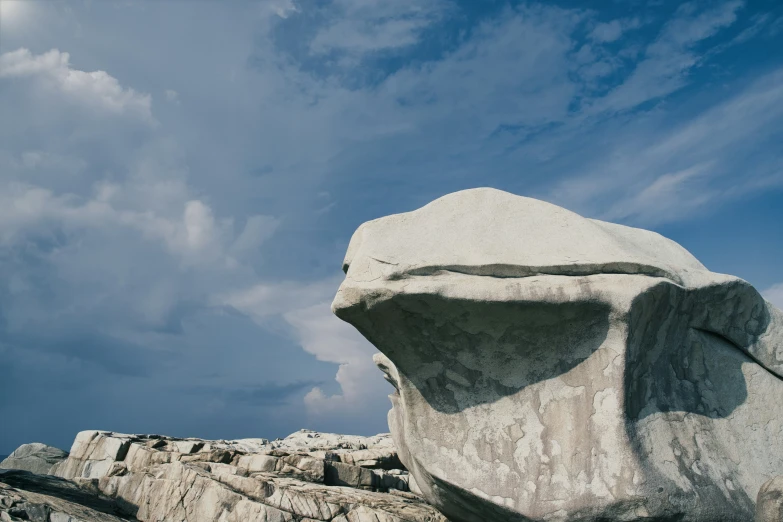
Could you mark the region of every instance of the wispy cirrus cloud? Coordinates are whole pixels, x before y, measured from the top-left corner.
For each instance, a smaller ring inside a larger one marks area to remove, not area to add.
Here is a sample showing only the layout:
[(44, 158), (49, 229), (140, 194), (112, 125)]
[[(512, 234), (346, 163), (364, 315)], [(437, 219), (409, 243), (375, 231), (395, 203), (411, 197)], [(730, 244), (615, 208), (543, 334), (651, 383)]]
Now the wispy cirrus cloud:
[(589, 38), (594, 41), (600, 43), (616, 42), (629, 31), (639, 28), (643, 24), (637, 16), (631, 18), (624, 18), (616, 19), (606, 22), (597, 23), (589, 33)]
[[(759, 144), (779, 138), (783, 132), (779, 124), (782, 115), (783, 89), (781, 85), (783, 70), (775, 70), (763, 76), (735, 95), (682, 122), (662, 127), (660, 118), (656, 117), (607, 128), (605, 137), (610, 143), (606, 155), (585, 164), (583, 173), (561, 181), (550, 194), (551, 198), (567, 206), (611, 220), (618, 220), (646, 226), (679, 220), (705, 210), (708, 206), (781, 184), (781, 158), (774, 153), (758, 156)], [(752, 155), (758, 155), (752, 171), (747, 169), (747, 163)]]
[(335, 52), (344, 54), (348, 57), (359, 59), (368, 54), (395, 50), (415, 45), (421, 41), (423, 31), (437, 21), (450, 6), (448, 2), (440, 0), (384, 2), (379, 0), (338, 0), (329, 5), (325, 23), (318, 28), (309, 43), (309, 51), (317, 56)]
[(737, 18), (737, 11), (742, 8), (743, 2), (733, 1), (719, 4), (705, 11), (698, 11), (693, 4), (684, 4), (678, 9), (673, 18), (664, 25), (655, 40), (646, 46), (641, 59), (633, 67), (629, 75), (618, 85), (614, 87), (605, 95), (587, 104), (589, 112), (593, 114), (611, 113), (632, 109), (651, 100), (655, 100), (672, 93), (687, 85), (689, 72), (701, 64), (700, 53), (695, 50), (695, 46), (714, 35), (722, 29), (734, 23)]

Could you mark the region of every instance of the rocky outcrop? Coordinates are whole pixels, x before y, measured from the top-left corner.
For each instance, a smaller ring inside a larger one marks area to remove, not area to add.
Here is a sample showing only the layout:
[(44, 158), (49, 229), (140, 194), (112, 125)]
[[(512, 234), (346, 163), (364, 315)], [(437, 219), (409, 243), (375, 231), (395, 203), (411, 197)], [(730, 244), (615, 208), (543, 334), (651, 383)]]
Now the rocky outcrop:
[(633, 521), (746, 522), (753, 519), (761, 485), (783, 472), (783, 313), (765, 301), (749, 283), (734, 277), (711, 272), (681, 246), (655, 233), (584, 218), (557, 206), (491, 189), (475, 189), (447, 195), (418, 210), (367, 222), (354, 233), (344, 263), (346, 277), (333, 303), (333, 312), (353, 325), (381, 351), (375, 361), (395, 388), (388, 422), (401, 459), (429, 501), (454, 521)]
[(22, 445), (0, 463), (0, 469), (12, 469), (23, 470), (39, 474), (48, 474), (53, 467), (67, 458), (68, 453), (64, 451), (54, 447), (39, 443), (31, 443)]
[[(87, 431), (77, 434), (69, 456), (52, 470), (60, 485), (69, 484), (80, 491), (92, 492), (119, 509), (126, 519), (153, 522), (314, 521), (353, 522), (447, 522), (445, 518), (411, 490), (411, 480), (406, 470), (402, 469), (389, 436), (359, 437), (302, 431), (280, 440), (253, 439), (211, 441), (196, 439), (183, 439), (154, 435), (130, 435), (98, 431)], [(17, 488), (16, 506), (32, 493), (0, 477), (0, 483)]]
[(109, 522), (134, 521), (134, 518), (123, 515), (123, 509), (114, 501), (88, 489), (83, 489), (72, 482), (61, 478), (18, 470), (0, 470), (0, 521), (5, 522), (18, 521), (47, 522)]

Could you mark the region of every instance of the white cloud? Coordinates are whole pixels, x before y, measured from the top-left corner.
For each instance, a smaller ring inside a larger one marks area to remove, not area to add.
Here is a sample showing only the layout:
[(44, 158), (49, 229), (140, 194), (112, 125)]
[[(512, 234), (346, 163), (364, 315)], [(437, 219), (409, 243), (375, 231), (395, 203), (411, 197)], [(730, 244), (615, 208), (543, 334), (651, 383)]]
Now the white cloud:
[(396, 49), (413, 45), (420, 40), (422, 31), (439, 18), (447, 4), (440, 0), (428, 0), (424, 1), (400, 0), (393, 2), (377, 0), (339, 0), (333, 3), (335, 10), (330, 23), (319, 29), (310, 43), (310, 51), (314, 54), (322, 54), (337, 51), (345, 52), (358, 58), (368, 53)]
[(299, 9), (294, 1), (295, 0), (264, 0), (260, 5), (267, 11), (273, 13), (279, 17), (284, 19), (295, 13), (299, 12)]
[[(584, 78), (571, 78), (576, 66), (590, 67), (591, 79), (609, 76), (617, 67), (599, 47), (606, 42), (622, 46), (621, 35), (641, 25), (638, 20), (620, 20), (594, 30), (594, 45), (576, 57), (574, 30), (590, 16), (584, 12), (537, 6), (508, 9), (474, 27), (469, 38), (439, 60), (403, 67), (371, 87), (344, 86), (338, 73), (309, 70), (295, 58), (280, 60), (270, 40), (256, 52), (264, 104), (259, 120), (280, 122), (261, 144), (264, 160), (281, 171), (295, 168), (303, 179), (315, 179), (314, 185), (333, 174), (343, 176), (346, 186), (354, 174), (400, 175), (407, 180), (426, 177), (431, 185), (453, 178), (476, 179), (476, 171), (490, 176), (506, 170), (508, 179), (519, 175), (519, 186), (527, 188), (526, 182), (547, 185), (526, 172), (559, 156), (576, 157), (576, 166), (557, 174), (569, 176), (574, 190), (561, 193), (574, 207), (610, 209), (615, 218), (633, 221), (682, 218), (721, 194), (697, 193), (713, 173), (712, 148), (732, 137), (711, 139), (701, 133), (688, 137), (690, 122), (643, 125), (629, 136), (618, 124), (607, 137), (597, 132), (602, 122), (589, 112), (607, 110), (607, 118), (685, 85), (684, 75), (698, 62), (691, 54), (694, 46), (732, 22), (739, 4), (725, 4), (703, 16), (681, 11), (677, 22), (667, 25), (646, 51), (644, 64), (606, 98), (589, 97), (585, 112), (573, 111), (571, 103), (584, 93)], [(262, 284), (222, 296), (215, 302), (233, 307), (267, 327), (281, 316), (291, 329), (286, 333), (319, 359), (340, 364), (337, 377), (342, 392), (332, 396), (316, 387), (305, 398), (311, 411), (363, 409), (362, 394), (382, 393), (369, 357), (374, 350), (363, 338), (331, 315), (328, 306), (338, 282), (330, 279), (311, 284), (293, 282)], [(410, 3), (348, 1), (336, 4), (342, 10), (305, 41), (312, 55), (345, 54), (360, 59), (377, 52), (394, 51), (418, 43), (427, 27), (441, 14), (442, 6), (405, 15)], [(766, 119), (747, 121), (736, 118), (720, 125), (742, 127), (750, 136), (763, 132)], [(410, 200), (425, 200), (443, 188), (426, 186)], [(644, 82), (667, 84), (663, 90), (648, 90)], [(617, 55), (634, 58), (632, 50), (624, 48)], [(706, 112), (701, 116), (717, 120), (722, 116)], [(677, 145), (669, 140), (677, 136), (683, 140)], [(305, 147), (308, 152), (306, 160), (299, 156)], [(585, 148), (585, 157), (573, 152)], [(397, 12), (387, 17), (385, 8)], [(615, 206), (597, 204), (610, 200)]]
[(362, 415), (380, 402), (385, 404), (385, 398), (388, 393), (388, 387), (379, 377), (379, 373), (372, 360), (372, 355), (377, 351), (363, 336), (350, 325), (336, 318), (331, 311), (331, 301), (325, 301), (309, 307), (288, 312), (283, 317), (294, 327), (301, 346), (319, 360), (339, 364), (336, 380), (342, 389), (340, 394), (326, 395), (320, 387), (313, 388), (305, 397), (305, 403), (312, 416), (334, 416), (340, 412), (344, 417)]
[[(562, 121), (567, 117), (569, 105), (578, 88), (569, 79), (569, 52), (574, 45), (569, 34), (582, 19), (582, 14), (558, 9), (520, 8), (518, 12), (507, 8), (499, 17), (482, 22), (473, 32), (472, 38), (441, 60), (418, 67), (403, 69), (391, 76), (378, 89), (373, 105), (384, 110), (383, 118), (385, 122), (399, 120), (409, 123), (411, 141), (419, 144), (424, 135), (434, 136), (429, 145), (433, 156), (441, 155), (484, 156), (488, 148), (498, 146), (490, 139), (504, 126), (519, 128), (516, 140), (542, 126)], [(402, 99), (404, 104), (394, 103)]]
[[(656, 116), (643, 110), (630, 125), (617, 114), (686, 86), (688, 72), (700, 64), (694, 48), (732, 23), (741, 4), (730, 1), (700, 13), (682, 8), (649, 45), (640, 48), (642, 63), (630, 73), (620, 67), (637, 57), (624, 39), (614, 40), (619, 50), (608, 51), (597, 40), (579, 50), (575, 31), (592, 16), (589, 12), (534, 5), (508, 9), (478, 24), (461, 44), (438, 60), (404, 66), (372, 87), (343, 86), (341, 73), (309, 70), (306, 57), (281, 60), (272, 40), (257, 49), (259, 91), (265, 102), (256, 119), (277, 122), (258, 142), (258, 154), (276, 172), (298, 171), (300, 179), (316, 185), (332, 176), (348, 176), (369, 170), (394, 176), (401, 168), (413, 179), (418, 174), (447, 179), (484, 172), (489, 176), (504, 172), (518, 172), (539, 187), (523, 186), (530, 191), (546, 184), (531, 174), (555, 157), (571, 158), (584, 151), (578, 162), (551, 175), (549, 188), (565, 177), (574, 188), (572, 197), (562, 197), (562, 201), (583, 208), (591, 197), (593, 207), (610, 208), (601, 199), (611, 195), (619, 203), (651, 186), (659, 177), (690, 169), (710, 158), (691, 158), (687, 148), (653, 157), (652, 148), (687, 126), (673, 113), (645, 127), (644, 122)], [(353, 25), (334, 34), (345, 39), (318, 49), (351, 53), (354, 33), (379, 21), (383, 23), (419, 21), (431, 23), (449, 9), (440, 3), (388, 3), (347, 1), (339, 2), (324, 15), (327, 20), (306, 44), (316, 46), (336, 23)], [(384, 48), (387, 44), (377, 41), (356, 43), (357, 57)], [(620, 19), (606, 23), (628, 32), (642, 23), (638, 19)], [(607, 78), (619, 70), (625, 81), (605, 95)], [(417, 41), (423, 36), (412, 29), (406, 37), (394, 36), (397, 42)], [(737, 128), (762, 127), (738, 116), (734, 124)], [(670, 161), (678, 152), (689, 161)], [(695, 188), (698, 180), (693, 180), (682, 187)], [(706, 142), (694, 150), (710, 149)], [(634, 154), (648, 154), (642, 162)], [(306, 145), (306, 158), (298, 153)], [(609, 129), (601, 124), (611, 119)]]
[(763, 291), (762, 294), (766, 299), (780, 309), (783, 310), (783, 283), (779, 283)]
[(247, 288), (225, 292), (214, 297), (213, 304), (217, 306), (226, 305), (233, 307), (249, 316), (257, 322), (263, 323), (270, 317), (308, 308), (316, 304), (331, 299), (334, 295), (339, 285), (339, 278), (330, 278), (308, 283), (304, 283), (293, 281), (273, 283), (259, 283)]
[(739, 1), (731, 1), (697, 14), (693, 12), (693, 5), (687, 4), (681, 6), (674, 18), (666, 23), (655, 41), (646, 48), (643, 59), (636, 65), (632, 73), (618, 86), (613, 89), (604, 97), (594, 102), (590, 109), (591, 113), (626, 111), (650, 100), (658, 99), (679, 89), (687, 83), (687, 73), (700, 63), (700, 55), (691, 50), (693, 46), (715, 34), (720, 30), (736, 22), (737, 12), (744, 4)]
[(21, 155), (21, 164), (24, 168), (29, 170), (42, 169), (56, 169), (60, 172), (65, 174), (70, 173), (77, 173), (83, 171), (87, 168), (87, 162), (80, 158), (41, 150), (24, 151)]
[(23, 48), (0, 55), (0, 79), (11, 79), (32, 77), (40, 81), (39, 86), (62, 93), (77, 103), (118, 114), (134, 114), (151, 124), (155, 123), (151, 110), (151, 95), (138, 93), (130, 88), (122, 88), (116, 79), (103, 71), (86, 72), (71, 68), (69, 61), (70, 55), (55, 49), (40, 55), (34, 55), (27, 49)]
[(180, 101), (179, 100), (179, 94), (176, 90), (167, 89), (164, 93), (167, 101), (179, 105)]
[[(592, 155), (578, 167), (581, 172), (558, 183), (548, 194), (548, 198), (574, 210), (608, 219), (620, 219), (647, 226), (679, 220), (726, 200), (782, 183), (780, 158), (765, 162), (756, 160), (749, 171), (747, 161), (755, 152), (760, 141), (772, 139), (781, 133), (778, 123), (783, 115), (783, 69), (770, 72), (731, 97), (673, 126), (662, 125), (658, 118), (640, 117), (603, 132), (602, 141), (609, 144), (599, 157)], [(586, 139), (582, 136), (571, 139)]]
[(644, 223), (648, 226), (653, 226), (663, 222), (675, 221), (688, 215), (720, 195), (720, 191), (710, 189), (708, 181), (705, 177), (713, 166), (708, 163), (696, 165), (681, 171), (663, 174), (636, 194), (613, 205), (600, 218), (609, 221), (627, 221), (631, 220)]
[[(271, 237), (275, 227), (261, 225), (276, 222), (272, 217), (250, 215), (243, 234), (235, 234), (232, 217), (216, 218), (213, 210), (188, 183), (189, 170), (177, 143), (161, 134), (151, 111), (151, 97), (119, 84), (118, 80), (103, 71), (85, 72), (71, 67), (68, 54), (55, 49), (38, 56), (23, 48), (0, 55), (0, 82), (28, 81), (31, 87), (12, 91), (9, 109), (21, 106), (26, 108), (17, 124), (36, 147), (13, 151), (13, 132), (0, 147), (0, 217), (0, 243), (7, 246), (29, 234), (54, 229), (62, 229), (72, 234), (87, 234), (119, 228), (134, 233), (137, 241), (156, 242), (184, 266), (222, 266), (229, 271), (235, 269), (239, 258)], [(167, 98), (177, 100), (175, 91), (166, 91)], [(77, 110), (61, 110), (76, 103)], [(143, 121), (140, 131), (131, 124)], [(93, 109), (89, 116), (83, 111), (84, 106)], [(103, 160), (96, 166), (95, 156)]]
[[(387, 386), (369, 360), (373, 349), (357, 332), (331, 315), (329, 305), (339, 279), (320, 279), (331, 266), (336, 272), (351, 226), (315, 209), (355, 207), (364, 216), (394, 208), (412, 208), (448, 191), (479, 183), (548, 196), (573, 209), (642, 223), (681, 218), (722, 201), (734, 191), (780, 183), (781, 164), (773, 157), (746, 163), (760, 139), (775, 139), (773, 122), (781, 116), (780, 78), (773, 75), (694, 115), (672, 111), (665, 105), (624, 118), (623, 111), (675, 91), (705, 59), (695, 50), (733, 20), (737, 4), (722, 4), (703, 16), (683, 9), (650, 45), (631, 45), (621, 37), (637, 23), (624, 19), (591, 26), (592, 13), (530, 4), (493, 15), (456, 38), (437, 60), (401, 64), (396, 71), (374, 68), (372, 58), (389, 52), (404, 57), (453, 6), (446, 2), (339, 0), (330, 4), (273, 0), (228, 6), (198, 3), (187, 29), (175, 23), (180, 13), (164, 2), (153, 25), (149, 13), (123, 28), (123, 35), (142, 30), (151, 37), (138, 45), (148, 51), (144, 71), (167, 86), (188, 86), (189, 111), (165, 111), (173, 116), (154, 128), (151, 98), (124, 85), (136, 67), (118, 49), (96, 45), (90, 20), (80, 12), (84, 35), (67, 46), (81, 62), (107, 64), (113, 74), (78, 71), (59, 50), (37, 56), (23, 50), (3, 56), (1, 82), (10, 86), (0, 106), (14, 126), (0, 124), (0, 245), (16, 264), (6, 271), (16, 277), (2, 288), (21, 289), (2, 311), (13, 326), (30, 330), (43, 325), (40, 318), (81, 323), (166, 350), (178, 345), (178, 372), (193, 380), (191, 357), (218, 352), (214, 381), (251, 383), (279, 373), (281, 380), (305, 371), (307, 354), (294, 367), (286, 364), (298, 345), (321, 360), (336, 363), (339, 390), (335, 395), (324, 385), (310, 391), (306, 400), (311, 413), (382, 415), (371, 398), (387, 393)], [(274, 276), (264, 273), (265, 244), (275, 235), (285, 245), (275, 252)], [(151, 339), (150, 331), (176, 332), (176, 321), (184, 321), (182, 338)], [(348, 85), (343, 75), (368, 73), (373, 85)], [(200, 37), (209, 30), (224, 35), (218, 46)], [(363, 60), (361, 69), (323, 67), (333, 59), (350, 67)], [(301, 380), (324, 380), (322, 365)], [(194, 318), (188, 307), (209, 307), (207, 315)], [(585, 26), (594, 36), (585, 46), (580, 33)], [(179, 97), (163, 90), (161, 98), (175, 104)], [(164, 135), (176, 128), (181, 147)], [(213, 330), (209, 317), (230, 321)], [(378, 197), (376, 180), (391, 180)], [(640, 56), (644, 60), (631, 75), (626, 72)], [(606, 82), (626, 78), (613, 91)], [(283, 32), (296, 42), (276, 41)], [(248, 60), (250, 41), (258, 45)], [(228, 305), (248, 316), (229, 313)]]
[[(652, 100), (658, 100), (688, 84), (690, 71), (704, 63), (696, 48), (735, 22), (741, 2), (724, 2), (701, 12), (684, 6), (640, 52), (641, 62), (629, 73), (620, 68), (637, 59), (636, 51), (617, 35), (641, 26), (640, 19), (620, 19), (593, 26), (595, 42), (577, 48), (574, 30), (591, 17), (587, 12), (537, 6), (508, 9), (474, 27), (470, 38), (441, 59), (401, 68), (376, 86), (360, 89), (342, 88), (333, 78), (307, 74), (294, 67), (283, 70), (283, 77), (293, 82), (301, 97), (286, 98), (289, 121), (313, 121), (311, 128), (330, 129), (330, 139), (309, 135), (302, 140), (315, 146), (309, 158), (325, 158), (312, 168), (320, 173), (377, 170), (389, 164), (389, 176), (401, 168), (440, 180), (432, 169), (442, 170), (444, 179), (484, 172), (489, 177), (501, 171), (518, 172), (523, 190), (533, 190), (570, 208), (648, 225), (687, 217), (763, 178), (773, 183), (778, 172), (751, 172), (735, 187), (708, 187), (710, 180), (722, 180), (740, 168), (739, 149), (750, 154), (759, 138), (770, 131), (780, 110), (776, 85), (769, 75), (765, 85), (753, 84), (734, 97), (687, 118), (661, 108), (641, 111), (627, 117), (622, 113)], [(562, 168), (548, 171), (548, 180), (531, 175), (560, 157), (574, 160)], [(357, 7), (376, 3), (344, 2), (360, 21), (369, 24), (375, 18)], [(606, 94), (605, 78), (618, 71), (624, 80)], [(615, 37), (620, 50), (607, 51), (603, 44)], [(394, 156), (382, 152), (383, 142), (392, 150), (408, 151)], [(348, 157), (351, 163), (335, 165), (333, 160)], [(401, 13), (411, 5), (405, 3), (393, 8)], [(329, 152), (351, 148), (351, 154)], [(701, 168), (699, 176), (683, 175)], [(356, 148), (356, 143), (375, 145)]]
[(590, 38), (595, 41), (602, 43), (613, 42), (617, 40), (627, 32), (634, 29), (638, 28), (641, 24), (638, 18), (630, 19), (616, 19), (609, 22), (596, 24), (590, 34)]
[(372, 361), (372, 355), (377, 350), (350, 325), (338, 319), (331, 311), (331, 301), (339, 284), (339, 278), (330, 278), (308, 284), (290, 282), (274, 284), (260, 284), (248, 289), (225, 294), (216, 298), (215, 305), (230, 306), (252, 317), (256, 322), (269, 328), (272, 321), (282, 318), (293, 328), (290, 333), (305, 351), (313, 355), (319, 360), (339, 364), (336, 380), (341, 387), (341, 393), (327, 396), (321, 387), (313, 387), (305, 398), (309, 413), (314, 417), (325, 416), (357, 417), (364, 414), (380, 402), (384, 403), (388, 390)]
[(16, 18), (22, 15), (25, 9), (25, 5), (22, 0), (2, 0), (2, 4), (0, 8), (2, 12), (3, 21), (9, 23), (14, 22)]
[[(159, 242), (172, 254), (180, 257), (183, 264), (188, 266), (209, 264), (220, 260), (227, 267), (235, 266), (235, 261), (228, 251), (234, 242), (230, 221), (220, 223), (215, 220), (212, 209), (200, 200), (184, 200), (188, 194), (180, 194), (179, 201), (172, 201), (172, 206), (179, 205), (182, 214), (161, 215), (143, 207), (131, 209), (120, 208), (126, 193), (138, 188), (106, 184), (96, 185), (94, 198), (85, 200), (72, 194), (57, 195), (45, 188), (17, 183), (0, 184), (3, 189), (0, 193), (0, 245), (7, 246), (34, 231), (54, 227), (61, 227), (72, 233), (77, 233), (122, 227), (138, 232), (138, 237)], [(257, 247), (272, 234), (265, 230), (266, 237), (253, 238)], [(268, 221), (273, 219), (265, 216), (255, 216), (254, 220)], [(250, 243), (250, 239), (245, 235), (244, 244)]]
[(311, 52), (315, 54), (323, 54), (335, 50), (347, 51), (359, 55), (367, 53), (410, 46), (419, 41), (419, 32), (428, 25), (427, 19), (393, 20), (378, 22), (363, 20), (359, 23), (354, 20), (340, 19), (327, 28), (320, 31), (311, 42), (310, 47)]
[(230, 252), (232, 256), (241, 258), (255, 254), (264, 242), (271, 238), (280, 224), (280, 220), (271, 216), (257, 215), (249, 217), (242, 231), (230, 247)]
[[(178, 144), (154, 125), (149, 96), (137, 94), (104, 72), (88, 73), (70, 67), (68, 54), (54, 50), (37, 56), (24, 49), (0, 55), (0, 82), (14, 86), (16, 82), (30, 82), (17, 89), (11, 88), (2, 102), (9, 111), (24, 107), (14, 117), (14, 128), (0, 125), (4, 138), (0, 146), (0, 243), (5, 262), (28, 250), (29, 243), (44, 245), (44, 250), (33, 249), (37, 264), (49, 266), (51, 292), (72, 292), (69, 308), (81, 307), (78, 322), (114, 311), (117, 315), (97, 326), (95, 330), (112, 329), (111, 335), (136, 335), (134, 328), (164, 328), (168, 319), (187, 300), (190, 306), (207, 306), (208, 296), (229, 282), (252, 281), (249, 253), (258, 257), (260, 246), (273, 235), (277, 219), (261, 215), (246, 216), (244, 230), (235, 230), (233, 216), (218, 216), (213, 207), (190, 183), (189, 169)], [(19, 300), (3, 309), (6, 316), (43, 317), (59, 306), (56, 301), (40, 302), (30, 296), (28, 305)], [(16, 134), (24, 135), (25, 141), (16, 140)], [(32, 312), (35, 306), (49, 311)], [(74, 110), (62, 110), (76, 102)], [(92, 111), (83, 110), (86, 103)]]
[(198, 200), (195, 200), (186, 202), (184, 216), (184, 224), (185, 228), (187, 245), (195, 250), (199, 250), (207, 246), (213, 241), (216, 234), (215, 229), (215, 221), (211, 209)]

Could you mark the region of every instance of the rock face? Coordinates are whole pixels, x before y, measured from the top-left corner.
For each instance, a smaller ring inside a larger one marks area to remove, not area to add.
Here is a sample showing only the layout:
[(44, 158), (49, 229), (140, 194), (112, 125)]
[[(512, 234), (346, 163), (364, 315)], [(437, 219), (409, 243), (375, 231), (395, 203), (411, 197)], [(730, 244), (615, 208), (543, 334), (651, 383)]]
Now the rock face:
[(757, 499), (756, 512), (756, 522), (778, 522), (783, 521), (783, 475), (770, 480), (764, 484), (759, 492)]
[(48, 522), (109, 522), (132, 521), (137, 519), (123, 515), (123, 510), (117, 503), (95, 492), (81, 488), (74, 483), (60, 478), (18, 470), (0, 470), (0, 521), (6, 522), (17, 521)]
[(364, 223), (352, 237), (343, 267), (347, 275), (333, 302), (334, 313), (354, 326), (382, 352), (375, 361), (395, 388), (388, 422), (401, 459), (427, 499), (453, 521), (752, 521), (757, 497), (763, 483), (783, 473), (783, 315), (744, 280), (711, 272), (677, 243), (648, 231), (587, 219), (551, 204), (490, 189), (475, 189), (448, 195), (414, 211)]
[[(47, 522), (112, 520), (116, 518), (90, 518), (90, 509), (128, 520), (148, 522), (232, 522), (260, 521), (271, 522), (297, 521), (368, 522), (449, 522), (411, 490), (411, 478), (401, 466), (390, 436), (358, 437), (302, 431), (280, 440), (253, 439), (209, 441), (197, 439), (182, 439), (153, 435), (130, 435), (88, 430), (78, 434), (68, 457), (51, 471), (59, 478), (28, 474), (0, 475), (0, 522), (25, 512), (30, 520), (38, 520), (29, 514), (41, 512), (40, 521)], [(82, 496), (58, 497), (58, 492), (78, 492)], [(54, 518), (50, 513), (62, 513), (73, 518)], [(41, 483), (45, 485), (47, 498), (40, 498)], [(85, 512), (77, 517), (77, 509)], [(14, 500), (2, 500), (3, 495)]]
[(39, 443), (31, 443), (22, 445), (0, 463), (0, 469), (12, 469), (23, 470), (39, 474), (48, 474), (53, 466), (66, 459), (69, 453), (54, 447)]

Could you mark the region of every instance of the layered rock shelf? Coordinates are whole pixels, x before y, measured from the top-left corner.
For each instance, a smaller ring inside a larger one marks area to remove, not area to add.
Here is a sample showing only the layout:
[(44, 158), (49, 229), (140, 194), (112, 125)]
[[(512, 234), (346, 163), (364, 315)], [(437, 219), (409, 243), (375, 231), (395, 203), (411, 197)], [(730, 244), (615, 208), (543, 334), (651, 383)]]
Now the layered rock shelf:
[[(271, 441), (265, 439), (221, 440), (181, 439), (156, 435), (131, 435), (100, 431), (86, 431), (78, 434), (69, 454), (51, 468), (48, 475), (17, 470), (0, 473), (0, 521), (31, 520), (45, 522), (136, 520), (146, 522), (219, 522), (264, 521), (401, 522), (405, 521), (446, 522), (444, 517), (415, 493), (418, 489), (401, 465), (389, 436), (361, 437), (319, 433), (303, 430), (283, 439)], [(28, 455), (27, 464), (36, 465), (39, 457)], [(16, 459), (13, 464), (23, 468), (26, 462)]]

